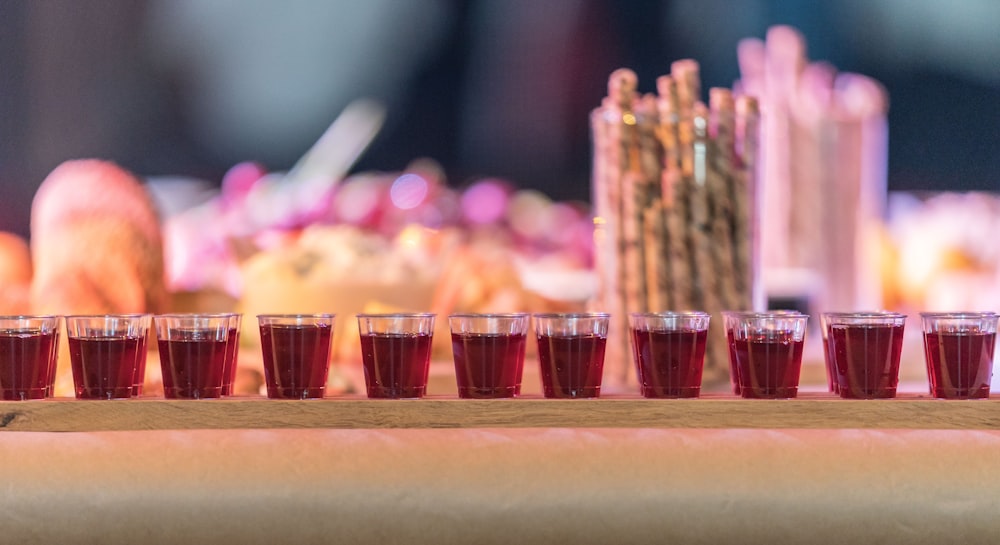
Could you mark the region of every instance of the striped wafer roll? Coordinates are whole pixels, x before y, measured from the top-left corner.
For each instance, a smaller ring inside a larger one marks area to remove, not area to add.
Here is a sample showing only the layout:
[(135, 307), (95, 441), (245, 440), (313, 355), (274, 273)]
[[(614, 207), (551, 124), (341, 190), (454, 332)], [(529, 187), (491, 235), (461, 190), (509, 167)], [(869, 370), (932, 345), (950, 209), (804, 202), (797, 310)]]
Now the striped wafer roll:
[(658, 136), (663, 149), (663, 169), (661, 175), (661, 195), (666, 235), (664, 246), (671, 305), (670, 309), (694, 309), (692, 279), (687, 238), (687, 187), (682, 183), (681, 156), (679, 133), (679, 100), (677, 96), (677, 84), (671, 76), (662, 76), (657, 79), (658, 98), (657, 103), (659, 126)]
[(757, 99), (747, 96), (741, 96), (736, 99), (735, 108), (735, 143), (738, 166), (732, 180), (734, 227), (735, 278), (737, 279), (737, 290), (741, 298), (740, 305), (736, 308), (749, 309), (757, 307), (753, 300), (754, 288), (751, 281), (759, 275), (755, 269), (757, 250), (755, 246), (759, 238), (755, 232), (752, 220), (755, 211), (757, 190), (756, 185), (756, 176), (758, 165), (757, 157), (759, 148), (760, 114)]

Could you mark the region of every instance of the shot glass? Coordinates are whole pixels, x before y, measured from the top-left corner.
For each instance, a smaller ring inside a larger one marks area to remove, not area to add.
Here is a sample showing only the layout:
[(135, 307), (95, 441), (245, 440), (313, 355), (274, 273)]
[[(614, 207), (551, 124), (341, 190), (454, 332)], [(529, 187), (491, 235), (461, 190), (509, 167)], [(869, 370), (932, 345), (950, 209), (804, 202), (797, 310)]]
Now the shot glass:
[(55, 345), (59, 327), (59, 316), (0, 316), (0, 400), (24, 400), (45, 398), (50, 389), (51, 377), (54, 372)]
[(724, 311), (723, 315), (730, 347), (731, 367), (736, 374), (734, 382), (743, 398), (779, 399), (796, 397), (799, 383), (803, 347), (808, 315), (788, 312), (756, 312)]
[(895, 397), (898, 383), (901, 351), (906, 315), (890, 312), (872, 312), (838, 313), (825, 313), (825, 321), (828, 332), (828, 352), (833, 361), (834, 382), (840, 397), (847, 399), (883, 399)]
[(710, 315), (703, 312), (665, 312), (661, 313), (633, 313), (628, 316), (632, 342), (634, 362), (637, 369), (641, 394), (647, 398), (697, 398), (700, 393)]
[(75, 315), (65, 317), (70, 359), (76, 399), (127, 399), (133, 396), (137, 369), (145, 367), (146, 351), (146, 340), (152, 316), (146, 314), (126, 314), (122, 315)]
[[(741, 388), (738, 379), (740, 375), (736, 365), (737, 359), (735, 349), (734, 337), (730, 333), (731, 329), (725, 315), (730, 314), (750, 313), (750, 311), (723, 311), (724, 321), (724, 326), (727, 332), (727, 341), (729, 354), (731, 386), (732, 390), (735, 395), (742, 395)], [(776, 315), (802, 315), (801, 311), (793, 310), (770, 310), (766, 313)]]
[(412, 399), (421, 398), (425, 395), (429, 370), (435, 315), (431, 313), (397, 313), (393, 314), (357, 314), (363, 364), (368, 397), (386, 399)]
[(219, 398), (222, 393), (223, 375), (230, 330), (230, 320), (228, 316), (215, 314), (169, 314), (154, 316), (154, 321), (157, 338), (165, 397), (169, 399), (198, 399)]
[(328, 376), (335, 319), (334, 314), (315, 314), (303, 315), (291, 314), (287, 315), (258, 315), (267, 397), (273, 399), (319, 399), (324, 397)]
[(527, 313), (507, 314), (454, 314), (449, 317), (449, 322), (459, 398), (512, 398), (520, 394), (527, 335), (530, 317)]
[(224, 365), (222, 395), (229, 396), (233, 394), (233, 387), (235, 380), (238, 359), (240, 334), (242, 322), (242, 314), (234, 313), (228, 314), (230, 321), (230, 325), (227, 350)]
[(535, 329), (543, 390), (545, 398), (598, 398), (601, 389), (609, 320), (609, 313), (556, 313), (552, 314), (535, 314)]
[(925, 357), (929, 381), (930, 394), (937, 398), (952, 399), (980, 399), (989, 398), (998, 315), (990, 312), (938, 313), (926, 312), (921, 314), (923, 330)]

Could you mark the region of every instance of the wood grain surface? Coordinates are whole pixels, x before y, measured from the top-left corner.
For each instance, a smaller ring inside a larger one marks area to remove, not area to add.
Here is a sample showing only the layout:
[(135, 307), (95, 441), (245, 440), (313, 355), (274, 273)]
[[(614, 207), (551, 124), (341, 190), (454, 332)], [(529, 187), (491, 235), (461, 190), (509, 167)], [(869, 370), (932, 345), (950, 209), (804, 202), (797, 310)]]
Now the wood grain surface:
[(649, 400), (634, 396), (611, 396), (588, 400), (555, 400), (532, 396), (503, 400), (472, 400), (433, 396), (418, 400), (369, 400), (361, 396), (333, 397), (321, 400), (297, 401), (271, 400), (260, 397), (189, 401), (152, 399), (101, 401), (65, 399), (0, 403), (0, 431), (86, 431), (175, 429), (374, 428), (520, 428), (543, 427), (572, 428), (774, 428), (827, 429), (850, 428), (913, 429), (1000, 429), (1000, 404), (997, 399), (964, 401), (930, 399), (924, 395), (904, 394), (893, 400), (843, 400), (828, 394), (805, 393), (792, 400), (744, 400), (728, 395), (715, 394), (687, 400)]

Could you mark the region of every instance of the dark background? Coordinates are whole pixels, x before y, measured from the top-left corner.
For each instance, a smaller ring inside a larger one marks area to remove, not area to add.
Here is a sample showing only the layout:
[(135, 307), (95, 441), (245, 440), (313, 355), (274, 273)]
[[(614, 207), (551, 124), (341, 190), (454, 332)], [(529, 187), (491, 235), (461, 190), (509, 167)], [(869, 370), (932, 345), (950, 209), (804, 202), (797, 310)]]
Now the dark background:
[(237, 161), (258, 160), (274, 171), (288, 169), (353, 97), (378, 97), (390, 107), (385, 127), (354, 169), (397, 170), (418, 157), (433, 157), (445, 167), (450, 184), (461, 186), (477, 176), (503, 176), (519, 186), (538, 188), (555, 199), (588, 199), (590, 152), (587, 113), (604, 97), (607, 75), (623, 65), (639, 73), (641, 90), (653, 91), (653, 82), (676, 59), (690, 57), (701, 61), (703, 86), (729, 86), (739, 77), (735, 45), (742, 37), (763, 37), (771, 24), (791, 24), (805, 33), (811, 58), (874, 77), (885, 85), (890, 95), (889, 190), (996, 190), (1000, 171), (1000, 2), (989, 0), (841, 0), (836, 2), (757, 0), (616, 1), (612, 0), (383, 0), (373, 1), (272, 0), (0, 0), (0, 229), (27, 235), (31, 197), (44, 176), (62, 161), (85, 156), (112, 159), (143, 176), (183, 175), (218, 184), (223, 173)]

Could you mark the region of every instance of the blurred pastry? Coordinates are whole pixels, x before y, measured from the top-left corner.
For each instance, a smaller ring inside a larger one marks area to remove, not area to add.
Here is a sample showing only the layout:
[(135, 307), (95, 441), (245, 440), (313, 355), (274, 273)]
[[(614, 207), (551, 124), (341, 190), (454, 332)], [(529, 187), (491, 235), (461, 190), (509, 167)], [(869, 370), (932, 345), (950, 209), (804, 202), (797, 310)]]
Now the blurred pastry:
[(29, 293), (32, 276), (32, 269), (31, 258), (28, 243), (21, 237), (15, 234), (6, 232), (0, 232), (0, 315), (30, 314)]
[(60, 314), (162, 312), (167, 304), (160, 224), (150, 196), (135, 176), (112, 163), (98, 160), (76, 160), (63, 163), (44, 180), (34, 198), (31, 216), (31, 248), (35, 275), (31, 292), (33, 312)]

